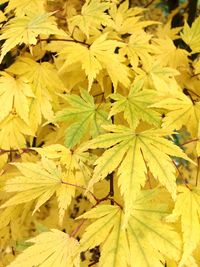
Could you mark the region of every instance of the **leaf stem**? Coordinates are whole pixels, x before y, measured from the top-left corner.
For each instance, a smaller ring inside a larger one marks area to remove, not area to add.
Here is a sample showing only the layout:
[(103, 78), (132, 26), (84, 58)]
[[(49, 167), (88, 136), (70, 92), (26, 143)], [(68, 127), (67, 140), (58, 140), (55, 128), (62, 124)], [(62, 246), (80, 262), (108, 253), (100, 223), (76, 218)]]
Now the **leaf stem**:
[(71, 232), (70, 237), (75, 237), (75, 236), (78, 232), (86, 220), (86, 219), (83, 218), (76, 228)]

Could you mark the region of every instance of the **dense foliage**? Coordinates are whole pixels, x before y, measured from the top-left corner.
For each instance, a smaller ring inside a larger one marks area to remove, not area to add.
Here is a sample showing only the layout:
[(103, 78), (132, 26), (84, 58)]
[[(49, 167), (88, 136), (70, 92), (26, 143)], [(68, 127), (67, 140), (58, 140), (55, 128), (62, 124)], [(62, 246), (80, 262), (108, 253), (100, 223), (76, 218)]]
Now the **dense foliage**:
[(200, 266), (200, 154), (200, 18), (198, 14), (197, 1), (160, 1), (76, 0), (0, 0), (1, 53), (0, 90), (0, 165), (1, 169), (0, 186), (0, 266), (17, 267), (84, 267), (88, 266), (111, 267), (185, 267)]

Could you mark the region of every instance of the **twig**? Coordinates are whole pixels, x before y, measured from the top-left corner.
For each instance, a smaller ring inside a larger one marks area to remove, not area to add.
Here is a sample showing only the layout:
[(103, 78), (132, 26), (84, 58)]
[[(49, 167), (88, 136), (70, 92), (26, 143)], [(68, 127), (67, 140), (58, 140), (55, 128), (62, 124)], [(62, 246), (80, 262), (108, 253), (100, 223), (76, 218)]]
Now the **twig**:
[(47, 41), (48, 42), (52, 41), (56, 41), (71, 42), (81, 44), (87, 46), (85, 47), (90, 47), (90, 45), (86, 43), (81, 41), (75, 40), (74, 39), (72, 40), (61, 38), (62, 39), (54, 38), (38, 38), (38, 41)]
[(22, 151), (22, 153), (27, 153), (35, 151), (34, 149), (30, 148), (23, 148), (19, 149), (0, 149), (0, 155), (4, 154), (5, 153), (19, 152)]
[(190, 190), (192, 189), (188, 186), (187, 181), (183, 176), (178, 167), (174, 161), (173, 159), (172, 161), (179, 174), (181, 178), (184, 183), (185, 186)]
[(183, 146), (190, 143), (199, 141), (199, 138), (194, 138), (196, 139), (192, 139), (183, 143), (183, 144), (180, 145)]
[(152, 4), (154, 4), (152, 3), (156, 1), (154, 0), (152, 0), (143, 7), (146, 8), (150, 6)]

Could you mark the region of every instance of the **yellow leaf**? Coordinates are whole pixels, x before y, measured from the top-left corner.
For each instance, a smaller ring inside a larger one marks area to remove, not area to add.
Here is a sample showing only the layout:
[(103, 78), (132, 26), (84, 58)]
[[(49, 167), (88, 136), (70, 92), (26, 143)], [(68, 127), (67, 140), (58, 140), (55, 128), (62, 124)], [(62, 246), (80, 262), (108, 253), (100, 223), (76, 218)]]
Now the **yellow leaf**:
[(80, 261), (79, 256), (77, 253), (79, 246), (78, 241), (72, 237), (56, 229), (52, 229), (48, 232), (44, 232), (37, 236), (26, 241), (34, 244), (25, 250), (10, 264), (6, 267), (29, 267), (36, 266), (45, 267), (53, 266), (66, 267), (66, 266), (73, 267), (79, 267)]
[(15, 15), (21, 17), (31, 12), (30, 11), (30, 10), (33, 12), (38, 12), (39, 9), (41, 13), (43, 11), (45, 11), (44, 4), (45, 4), (45, 0), (22, 0), (18, 1), (14, 0), (9, 0), (8, 6), (6, 8), (6, 13), (8, 13), (13, 10), (15, 10)]
[[(112, 81), (115, 88), (120, 81), (124, 86), (128, 86), (130, 82), (129, 77), (129, 72), (128, 67), (124, 64), (122, 59), (119, 55), (114, 53), (116, 47), (120, 47), (124, 45), (124, 44), (118, 41), (114, 40), (107, 40), (107, 34), (101, 34), (89, 47), (76, 43), (67, 43), (60, 53), (60, 58), (65, 60), (63, 65), (59, 71), (63, 71), (70, 66), (75, 63), (81, 63), (82, 67), (87, 75), (89, 83), (87, 88), (90, 90), (93, 82), (97, 75), (101, 70), (105, 69), (109, 75)], [(117, 66), (118, 70), (116, 73), (116, 67)]]
[(83, 5), (81, 10), (81, 14), (72, 17), (68, 20), (69, 24), (69, 28), (72, 33), (75, 27), (79, 27), (82, 32), (88, 37), (92, 30), (101, 29), (103, 24), (103, 26), (105, 26), (109, 24), (110, 20), (110, 18), (105, 12), (109, 7), (109, 3), (102, 2), (99, 0), (90, 0), (92, 1), (87, 0), (84, 5)]
[[(33, 163), (12, 163), (17, 167), (21, 173), (21, 176), (17, 176), (7, 181), (4, 189), (8, 192), (17, 192), (16, 194), (2, 205), (1, 208), (12, 206), (14, 205), (28, 202), (32, 200), (37, 200), (33, 213), (40, 208), (43, 204), (49, 200), (54, 193), (58, 194), (57, 195), (59, 210), (59, 216), (60, 224), (62, 224), (64, 213), (71, 202), (71, 198), (75, 196), (76, 182), (73, 173), (65, 173), (61, 172), (61, 168), (57, 167), (55, 163), (51, 160), (43, 158), (41, 162)], [(73, 186), (65, 184), (64, 185), (64, 181), (75, 185)]]
[(180, 216), (181, 220), (181, 223), (183, 235), (183, 253), (179, 266), (180, 267), (184, 266), (187, 262), (188, 259), (196, 248), (200, 241), (200, 190), (197, 188), (188, 189), (186, 186), (179, 186), (178, 189), (179, 194), (178, 194), (174, 209), (171, 215), (170, 214), (167, 218), (168, 221), (176, 221)]
[(15, 78), (4, 72), (1, 72), (0, 83), (0, 121), (1, 121), (14, 109), (15, 109), (21, 119), (22, 119), (27, 123), (29, 123), (29, 121), (30, 100), (35, 97), (32, 90), (31, 86), (27, 83), (27, 81), (21, 78)]
[(59, 35), (66, 36), (66, 33), (62, 30), (57, 28), (56, 24), (52, 17), (49, 17), (54, 13), (47, 13), (39, 14), (30, 12), (27, 16), (21, 17), (16, 17), (8, 21), (2, 29), (3, 32), (0, 37), (0, 40), (6, 40), (2, 46), (1, 51), (0, 63), (4, 57), (7, 53), (9, 51), (17, 45), (23, 43), (27, 45), (35, 45), (37, 42), (37, 37), (41, 34), (47, 34), (45, 35), (55, 34)]
[(200, 102), (194, 102), (186, 95), (180, 92), (176, 92), (176, 93), (172, 99), (172, 97), (166, 98), (157, 103), (152, 105), (152, 106), (169, 110), (166, 114), (163, 120), (162, 124), (163, 128), (164, 128), (168, 130), (178, 130), (184, 125), (185, 125), (191, 134), (192, 136), (196, 136), (197, 133), (198, 123), (200, 116)]
[(16, 111), (12, 111), (0, 124), (0, 147), (4, 149), (17, 148), (22, 148), (26, 147), (26, 140), (25, 136), (34, 136), (34, 134), (30, 128), (15, 112)]
[(157, 205), (150, 203), (154, 192), (153, 190), (149, 191), (148, 190), (141, 193), (137, 200), (136, 200), (126, 229), (122, 228), (124, 217), (123, 211), (121, 210), (119, 206), (101, 205), (82, 215), (79, 218), (95, 219), (86, 229), (80, 241), (80, 246), (81, 252), (99, 245), (100, 245), (101, 251), (101, 255), (99, 261), (99, 266), (104, 267), (120, 267), (137, 266), (148, 267), (150, 266), (159, 267), (163, 266), (162, 261), (164, 261), (163, 256), (177, 260), (179, 259), (181, 243), (179, 235), (173, 230), (173, 228), (163, 223), (162, 218), (164, 214), (167, 214), (165, 205)]
[(147, 169), (146, 163), (155, 178), (159, 180), (160, 183), (166, 187), (174, 199), (176, 198), (176, 170), (172, 161), (169, 155), (183, 158), (187, 160), (191, 161), (181, 149), (170, 141), (164, 138), (163, 136), (167, 135), (167, 132), (162, 130), (147, 130), (139, 133), (135, 133), (133, 129), (118, 125), (104, 126), (104, 128), (112, 133), (103, 134), (88, 142), (83, 148), (84, 149), (106, 148), (107, 150), (96, 160), (95, 165), (94, 174), (87, 187), (90, 188), (97, 182), (105, 178), (110, 173), (117, 169), (118, 179), (118, 184), (125, 202), (125, 221), (128, 220), (135, 199), (139, 193), (141, 187), (145, 185)]
[(182, 34), (181, 32), (181, 37), (186, 44), (189, 45), (193, 53), (197, 53), (200, 52), (200, 17), (198, 17), (193, 23), (191, 27), (190, 28), (186, 21), (183, 30)]
[(56, 94), (66, 89), (62, 82), (57, 73), (55, 66), (48, 62), (36, 63), (33, 59), (26, 57), (18, 57), (17, 61), (8, 68), (7, 67), (6, 71), (15, 75), (19, 75), (20, 77), (25, 79), (34, 92), (35, 98), (31, 100), (30, 107), (30, 122), (33, 130), (35, 131), (42, 120), (42, 115), (46, 119), (51, 119), (54, 114), (52, 106), (54, 102), (58, 102), (58, 97)]

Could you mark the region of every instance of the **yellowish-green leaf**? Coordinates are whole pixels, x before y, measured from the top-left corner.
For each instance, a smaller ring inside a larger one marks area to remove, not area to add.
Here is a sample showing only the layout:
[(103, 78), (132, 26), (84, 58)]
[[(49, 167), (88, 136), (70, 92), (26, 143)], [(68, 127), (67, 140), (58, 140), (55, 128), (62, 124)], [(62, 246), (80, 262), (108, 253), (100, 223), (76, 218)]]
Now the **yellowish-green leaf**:
[(169, 221), (176, 221), (180, 216), (183, 235), (183, 254), (181, 260), (179, 264), (179, 267), (185, 266), (189, 257), (191, 256), (193, 252), (196, 248), (200, 241), (200, 191), (199, 189), (194, 187), (195, 188), (190, 189), (185, 186), (179, 186), (178, 189), (179, 194), (178, 194), (174, 209), (171, 215), (167, 217), (168, 222)]
[(148, 107), (155, 102), (156, 94), (156, 92), (152, 90), (141, 90), (141, 87), (139, 83), (134, 85), (133, 85), (130, 90), (129, 95), (126, 97), (118, 93), (117, 93), (110, 95), (111, 98), (116, 101), (112, 104), (112, 107), (109, 116), (112, 116), (118, 113), (123, 112), (124, 112), (124, 117), (128, 122), (131, 127), (135, 129), (138, 125), (140, 121), (140, 119), (156, 126), (159, 126), (161, 122), (161, 117), (159, 113)]
[(77, 240), (62, 232), (56, 229), (50, 229), (52, 231), (44, 232), (37, 236), (26, 241), (29, 242), (34, 243), (34, 244), (22, 252), (12, 263), (7, 266), (10, 267), (31, 267), (35, 266), (46, 267), (54, 266), (65, 267), (67, 266), (72, 267), (79, 267), (80, 261), (79, 255), (77, 252), (79, 248), (79, 244)]
[(77, 95), (72, 94), (64, 97), (71, 107), (62, 110), (58, 112), (56, 116), (55, 121), (62, 121), (71, 122), (71, 125), (66, 129), (65, 138), (65, 145), (69, 148), (74, 147), (83, 138), (85, 134), (89, 132), (91, 137), (95, 137), (104, 131), (101, 127), (102, 124), (109, 124), (111, 120), (108, 120), (108, 114), (104, 105), (96, 105), (94, 102), (94, 98), (85, 90), (81, 90), (81, 97)]

